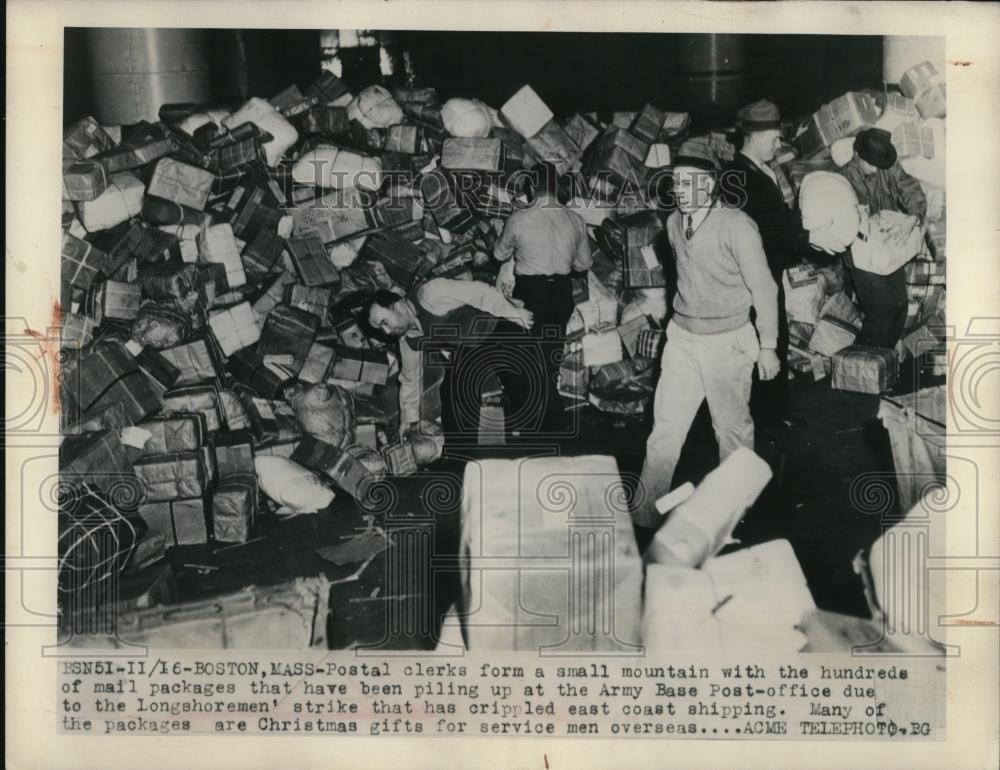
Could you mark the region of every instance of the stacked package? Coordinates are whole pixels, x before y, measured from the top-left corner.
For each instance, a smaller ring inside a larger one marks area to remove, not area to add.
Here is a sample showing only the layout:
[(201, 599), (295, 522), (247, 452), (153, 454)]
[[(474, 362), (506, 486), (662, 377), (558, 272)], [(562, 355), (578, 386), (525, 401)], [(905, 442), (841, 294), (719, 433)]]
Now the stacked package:
[[(393, 414), (382, 407), (393, 359), (382, 346), (359, 332), (348, 297), (357, 290), (394, 286), (390, 254), (373, 247), (359, 260), (368, 236), (392, 235), (411, 247), (407, 254), (428, 274), (452, 255), (432, 222), (437, 248), (421, 248), (425, 235), (417, 192), (398, 206), (374, 194), (325, 199), (329, 187), (292, 188), (295, 162), (327, 146), (341, 150), (334, 168), (321, 173), (349, 192), (363, 188), (382, 160), (348, 134), (355, 122), (373, 131), (392, 114), (401, 124), (403, 115), (364, 92), (353, 109), (329, 104), (342, 84), (325, 74), (304, 95), (287, 90), (270, 102), (255, 98), (232, 113), (165, 105), (159, 121), (114, 129), (118, 142), (91, 117), (68, 128), (64, 138), (61, 343), (63, 349), (61, 471), (71, 495), (63, 516), (68, 536), (82, 527), (69, 505), (88, 499), (87, 516), (102, 510), (109, 521), (125, 523), (146, 545), (140, 559), (120, 545), (114, 569), (144, 569), (168, 547), (248, 540), (263, 509), (282, 507), (294, 510), (334, 498), (328, 482), (357, 495), (357, 488), (303, 466), (258, 464), (262, 456), (288, 460), (303, 439), (319, 437), (339, 451), (354, 451), (356, 439), (377, 458), (376, 428), (388, 426)], [(425, 161), (411, 131), (395, 131), (396, 163), (412, 170)], [(290, 495), (282, 479), (301, 470), (318, 485), (309, 501)], [(78, 551), (75, 539), (66, 537), (68, 555)]]
[(642, 641), (649, 650), (660, 653), (677, 653), (701, 651), (728, 652), (751, 649), (797, 652), (806, 640), (797, 628), (805, 614), (816, 608), (798, 559), (787, 540), (774, 540), (719, 556), (720, 549), (732, 542), (732, 531), (771, 479), (771, 470), (761, 458), (744, 447), (731, 454), (696, 487), (684, 485), (657, 501), (657, 510), (668, 516), (645, 553)]
[(789, 366), (793, 371), (811, 375), (818, 381), (831, 373), (832, 360), (842, 350), (852, 345), (860, 331), (862, 316), (861, 310), (844, 291), (843, 270), (840, 266), (817, 266), (806, 262), (786, 269), (782, 277), (785, 299), (785, 307), (789, 323)]
[[(616, 413), (636, 413), (651, 394), (666, 312), (669, 254), (663, 219), (648, 185), (690, 130), (688, 116), (648, 104), (604, 122), (593, 112), (558, 117), (527, 84), (495, 110), (477, 99), (459, 98), (440, 103), (434, 88), (369, 86), (355, 93), (326, 71), (303, 91), (291, 86), (269, 100), (254, 97), (233, 112), (194, 105), (164, 105), (159, 122), (105, 129), (90, 117), (68, 128), (63, 143), (62, 344), (66, 349), (63, 431), (78, 437), (109, 430), (127, 448), (128, 463), (69, 456), (67, 464), (134, 477), (145, 491), (135, 507), (167, 544), (246, 539), (262, 505), (288, 506), (263, 486), (253, 458), (278, 456), (290, 462), (306, 436), (344, 453), (356, 444), (379, 454), (389, 473), (406, 474), (439, 455), (440, 439), (431, 428), (395, 441), (397, 359), (381, 341), (364, 334), (355, 316), (365, 294), (378, 287), (404, 293), (437, 276), (493, 283), (500, 266), (490, 256), (506, 219), (523, 199), (523, 170), (550, 161), (570, 179), (571, 203), (589, 225), (595, 264), (586, 280), (575, 282), (576, 304), (561, 368), (560, 391), (575, 405), (589, 403)], [(826, 375), (832, 357), (852, 343), (861, 316), (835, 282), (790, 270), (786, 290), (793, 327), (793, 365)], [(918, 71), (907, 82), (907, 90), (881, 105), (882, 117), (898, 113), (903, 143), (927, 161), (926, 121), (944, 114), (935, 101), (944, 92), (930, 72)], [(943, 304), (944, 219), (929, 223), (934, 261), (908, 267), (908, 283), (920, 313), (907, 331), (921, 329)], [(879, 104), (852, 92), (829, 104), (812, 122), (824, 147), (879, 120)], [(793, 196), (800, 177), (828, 159), (798, 160), (787, 150), (774, 165)], [(483, 392), (484, 435), (501, 436), (502, 396)], [(339, 485), (330, 452), (306, 453), (315, 478)], [(728, 156), (728, 134), (709, 137)], [(354, 481), (344, 484), (353, 495), (361, 486)]]
[(848, 92), (821, 107), (812, 117), (795, 138), (795, 144), (800, 156), (807, 159), (818, 155), (827, 150), (838, 140), (856, 135), (863, 129), (874, 126), (879, 117), (879, 109), (874, 95), (866, 92)]
[[(439, 439), (376, 440), (394, 433), (395, 360), (379, 340), (365, 336), (354, 319), (360, 293), (382, 287), (403, 293), (436, 276), (493, 282), (499, 266), (490, 256), (505, 221), (523, 195), (518, 173), (543, 160), (553, 163), (587, 199), (611, 201), (591, 223), (598, 242), (595, 271), (576, 285), (579, 323), (563, 367), (562, 390), (576, 400), (604, 405), (610, 392), (625, 389), (625, 403), (606, 402), (612, 411), (634, 411), (651, 392), (652, 363), (659, 354), (665, 310), (663, 225), (645, 191), (620, 191), (664, 166), (687, 131), (687, 116), (648, 105), (605, 125), (592, 113), (557, 119), (530, 85), (517, 90), (497, 111), (475, 99), (453, 99), (441, 105), (433, 88), (370, 86), (353, 95), (337, 77), (326, 72), (303, 92), (292, 86), (269, 100), (253, 98), (232, 113), (189, 105), (166, 105), (158, 123), (123, 128), (117, 143), (91, 118), (69, 129), (66, 139), (67, 201), (64, 205), (64, 342), (87, 354), (100, 340), (115, 339), (178, 371), (173, 378), (157, 371), (166, 406), (145, 408), (141, 420), (203, 411), (210, 445), (221, 435), (249, 429), (255, 451), (291, 457), (302, 435), (311, 435), (290, 403), (289, 389), (338, 388), (377, 407), (362, 411), (390, 473), (412, 473), (415, 456), (433, 460)], [(201, 466), (143, 460), (156, 480)], [(483, 393), (486, 425), (502, 419), (502, 399)], [(208, 503), (225, 478), (216, 473), (198, 491)], [(213, 537), (211, 504), (205, 506), (204, 534), (183, 534), (183, 539)], [(194, 517), (194, 506), (176, 507), (163, 521)], [(639, 309), (631, 319), (622, 315), (629, 305)], [(600, 395), (589, 395), (591, 377)]]
[[(890, 132), (900, 166), (920, 183), (927, 200), (924, 244), (917, 256), (905, 265), (908, 305), (903, 335), (894, 352), (899, 364), (912, 357), (923, 374), (943, 375), (948, 361), (945, 347), (946, 237), (944, 154), (945, 139), (946, 91), (943, 79), (931, 63), (923, 62), (904, 73), (897, 91), (882, 93), (850, 92), (822, 107), (794, 137), (794, 151), (780, 154), (772, 165), (789, 203), (793, 205), (803, 178), (815, 170), (834, 170), (852, 159), (854, 135), (867, 127), (877, 127)], [(794, 370), (813, 374), (818, 380), (829, 373), (839, 354), (841, 364), (832, 386), (871, 393), (890, 388), (896, 376), (884, 350), (839, 352), (859, 325), (852, 312), (825, 319), (816, 345), (809, 344), (824, 313), (823, 302), (842, 287), (842, 281), (831, 279), (830, 269), (805, 263), (787, 270), (783, 279), (790, 326), (791, 347), (790, 364)], [(854, 367), (864, 367), (864, 375), (857, 378), (845, 375)]]

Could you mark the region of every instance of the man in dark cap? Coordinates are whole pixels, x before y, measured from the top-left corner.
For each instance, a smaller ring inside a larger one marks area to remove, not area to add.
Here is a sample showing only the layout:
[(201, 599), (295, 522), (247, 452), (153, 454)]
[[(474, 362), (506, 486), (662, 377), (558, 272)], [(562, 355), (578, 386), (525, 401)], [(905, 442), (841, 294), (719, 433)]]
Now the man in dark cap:
[(778, 356), (782, 366), (779, 374), (771, 381), (756, 380), (752, 391), (751, 404), (755, 419), (765, 427), (793, 427), (802, 423), (790, 417), (788, 399), (789, 383), (787, 362), (789, 341), (788, 324), (782, 280), (783, 271), (800, 260), (808, 248), (808, 239), (798, 217), (785, 202), (774, 171), (768, 164), (773, 160), (780, 146), (780, 115), (777, 106), (766, 100), (759, 100), (745, 107), (737, 113), (737, 126), (744, 137), (742, 147), (730, 167), (731, 174), (727, 186), (730, 195), (736, 193), (736, 204), (757, 224), (771, 274), (778, 288)]
[[(905, 240), (910, 229), (923, 226), (927, 210), (926, 197), (918, 181), (904, 171), (897, 161), (897, 154), (888, 131), (872, 127), (858, 134), (854, 143), (854, 157), (839, 171), (850, 183), (857, 196), (859, 205), (867, 206), (870, 216), (882, 211), (895, 211), (910, 215), (911, 225), (900, 229), (899, 238)], [(857, 268), (849, 250), (844, 259), (852, 279), (856, 296), (865, 316), (864, 325), (857, 344), (894, 348), (901, 335), (906, 318), (907, 300), (904, 267), (888, 275), (880, 275)]]
[[(654, 399), (654, 422), (640, 479), (640, 494), (633, 513), (638, 526), (654, 527), (660, 522), (654, 502), (670, 490), (677, 461), (694, 418), (703, 401), (707, 401), (722, 460), (739, 447), (754, 447), (754, 426), (749, 407), (752, 374), (755, 366), (762, 380), (771, 380), (781, 367), (775, 350), (778, 332), (777, 288), (769, 270), (758, 228), (748, 215), (727, 205), (716, 195), (718, 162), (706, 139), (692, 139), (683, 143), (674, 162), (674, 193), (678, 208), (669, 216), (666, 227), (677, 268), (677, 288), (661, 361), (661, 372)], [(750, 318), (754, 311), (756, 328)]]

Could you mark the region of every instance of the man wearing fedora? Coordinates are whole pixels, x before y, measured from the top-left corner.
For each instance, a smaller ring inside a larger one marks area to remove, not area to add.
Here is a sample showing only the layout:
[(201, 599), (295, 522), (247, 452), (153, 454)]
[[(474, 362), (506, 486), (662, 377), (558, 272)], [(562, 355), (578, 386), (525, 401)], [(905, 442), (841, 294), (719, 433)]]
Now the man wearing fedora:
[(778, 289), (778, 356), (782, 366), (778, 374), (772, 381), (755, 380), (752, 391), (751, 406), (756, 421), (768, 427), (793, 427), (802, 424), (789, 416), (789, 383), (787, 363), (789, 339), (782, 275), (786, 268), (799, 261), (808, 248), (808, 239), (799, 219), (786, 203), (773, 170), (768, 164), (774, 159), (780, 146), (780, 116), (777, 106), (766, 100), (759, 100), (741, 109), (737, 115), (737, 126), (743, 136), (742, 147), (731, 164), (727, 192), (736, 194), (735, 204), (754, 220), (760, 233), (769, 269)]
[[(678, 208), (667, 219), (666, 229), (676, 262), (677, 288), (661, 361), (661, 372), (654, 399), (654, 423), (647, 445), (634, 512), (636, 525), (654, 528), (660, 521), (654, 502), (671, 489), (674, 471), (691, 424), (703, 401), (707, 401), (722, 460), (739, 447), (754, 447), (754, 426), (749, 407), (752, 374), (756, 365), (761, 380), (771, 380), (781, 368), (776, 351), (778, 332), (777, 288), (769, 269), (758, 229), (751, 217), (718, 199), (718, 160), (706, 139), (693, 139), (683, 142), (673, 166), (674, 194)], [(751, 311), (755, 311), (756, 329), (751, 321)]]
[[(859, 205), (867, 207), (870, 214), (886, 210), (900, 212), (910, 216), (912, 223), (898, 235), (904, 241), (911, 228), (923, 226), (927, 210), (926, 197), (918, 181), (904, 171), (897, 161), (897, 154), (889, 132), (875, 127), (858, 133), (854, 143), (854, 156), (839, 172), (849, 181), (857, 196)], [(854, 285), (855, 294), (865, 315), (859, 344), (893, 348), (901, 336), (906, 317), (907, 299), (904, 267), (888, 275), (879, 275), (857, 268), (848, 249), (844, 259)]]

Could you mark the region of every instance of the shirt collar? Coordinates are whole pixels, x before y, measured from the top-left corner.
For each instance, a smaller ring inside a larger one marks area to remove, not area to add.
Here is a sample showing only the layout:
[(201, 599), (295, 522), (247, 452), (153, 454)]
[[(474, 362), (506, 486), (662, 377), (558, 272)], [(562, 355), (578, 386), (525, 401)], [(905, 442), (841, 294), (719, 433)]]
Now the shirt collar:
[[(703, 222), (713, 208), (718, 204), (718, 200), (715, 200), (708, 206), (703, 207), (696, 210), (690, 214), (691, 218), (691, 228), (696, 229)], [(686, 227), (687, 223), (686, 218), (688, 215), (685, 214), (683, 223)]]
[(412, 299), (408, 298), (403, 298), (399, 304), (400, 310), (406, 314), (413, 323), (413, 328), (403, 336), (422, 336), (424, 332), (414, 305)]
[(741, 149), (739, 153), (753, 165), (755, 166), (770, 177), (774, 178), (774, 171), (766, 164), (757, 160), (749, 155)]

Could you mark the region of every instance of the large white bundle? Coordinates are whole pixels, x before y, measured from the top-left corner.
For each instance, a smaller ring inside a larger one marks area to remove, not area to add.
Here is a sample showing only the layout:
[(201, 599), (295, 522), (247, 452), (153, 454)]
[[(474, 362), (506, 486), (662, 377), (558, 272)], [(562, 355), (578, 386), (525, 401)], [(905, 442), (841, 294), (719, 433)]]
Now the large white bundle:
[(284, 154), (298, 139), (298, 133), (292, 124), (266, 100), (253, 96), (246, 104), (223, 120), (223, 125), (227, 128), (231, 129), (247, 122), (253, 123), (271, 135), (272, 139), (263, 145), (266, 155), (267, 163), (273, 167)]
[(745, 512), (755, 501), (772, 477), (772, 472), (767, 463), (750, 449), (740, 448), (732, 453), (714, 470), (704, 477), (692, 496), (672, 510), (665, 525), (660, 528), (646, 552), (647, 562), (692, 568), (698, 568), (721, 550), (729, 539), (733, 530)]
[(500, 117), (510, 128), (526, 139), (534, 136), (554, 117), (553, 113), (529, 85), (525, 85), (506, 102), (500, 109)]
[(622, 498), (622, 484), (614, 458), (598, 456), (472, 461), (465, 466), (462, 507), (461, 566), (465, 635), (470, 650), (539, 651), (540, 647), (553, 654), (587, 651), (635, 651), (638, 642), (642, 572), (630, 516)]
[(404, 116), (402, 109), (389, 92), (383, 86), (373, 85), (360, 92), (347, 106), (347, 115), (349, 119), (356, 120), (366, 128), (385, 127), (401, 123)]
[(274, 455), (266, 455), (258, 454), (255, 458), (255, 469), (260, 487), (266, 496), (280, 505), (279, 512), (312, 513), (328, 507), (334, 498), (334, 492), (322, 481), (318, 475), (287, 458)]
[(322, 187), (329, 189), (350, 189), (359, 188), (369, 190), (376, 190), (381, 186), (383, 169), (381, 159), (334, 147), (322, 145), (300, 157), (293, 167), (292, 174), (294, 181), (299, 184)]
[(493, 119), (488, 107), (480, 101), (460, 98), (454, 98), (449, 100), (442, 106), (441, 113), (442, 122), (445, 129), (450, 135), (457, 137), (488, 137), (493, 126)]
[(143, 182), (131, 173), (124, 172), (111, 175), (108, 186), (102, 194), (93, 200), (77, 202), (77, 214), (84, 228), (89, 232), (104, 230), (126, 221), (141, 212), (145, 188)]
[(809, 232), (809, 244), (830, 254), (836, 254), (842, 252), (855, 241), (860, 223), (857, 195), (845, 177), (837, 173), (825, 171), (814, 171), (804, 176), (799, 191), (799, 204), (803, 228)]
[(830, 148), (831, 158), (837, 167), (843, 167), (853, 159), (854, 153), (854, 145), (855, 137), (845, 137), (835, 141)]
[(801, 568), (789, 543), (784, 540), (776, 540), (707, 561), (703, 569), (647, 565), (643, 614), (643, 642), (650, 652), (740, 652), (796, 653), (806, 641), (796, 627), (815, 605)]
[(899, 212), (886, 210), (875, 213), (868, 221), (869, 227), (867, 239), (856, 241), (852, 246), (852, 255), (855, 266), (860, 269), (880, 275), (888, 275), (896, 271), (920, 252), (923, 246), (924, 234), (921, 228), (912, 226), (912, 220), (906, 215)]

